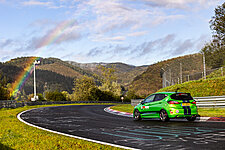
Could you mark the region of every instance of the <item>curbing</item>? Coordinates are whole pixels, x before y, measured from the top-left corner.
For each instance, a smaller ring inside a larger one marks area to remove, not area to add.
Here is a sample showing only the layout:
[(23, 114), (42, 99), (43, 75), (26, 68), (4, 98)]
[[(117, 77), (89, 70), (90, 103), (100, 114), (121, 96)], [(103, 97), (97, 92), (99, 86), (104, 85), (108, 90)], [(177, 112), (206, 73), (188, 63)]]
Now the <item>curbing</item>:
[[(39, 109), (40, 108), (35, 108), (33, 109), (27, 110), (22, 112), (17, 115), (18, 120), (32, 127), (33, 127), (43, 130), (57, 134), (62, 135), (69, 137), (76, 138), (76, 139), (85, 140), (91, 142), (97, 143), (100, 144), (107, 145), (119, 148), (134, 150), (140, 150), (138, 149), (137, 149), (130, 147), (123, 146), (110, 143), (99, 141), (95, 140), (82, 137), (72, 135), (56, 131), (48, 129), (41, 127), (38, 126), (27, 122), (22, 119), (21, 116), (24, 113), (35, 109)], [(55, 107), (61, 107), (59, 106), (52, 106)]]
[[(197, 117), (196, 121), (194, 122), (225, 122), (225, 117)], [(128, 117), (132, 118), (133, 116), (133, 114), (132, 113), (122, 112), (115, 110), (114, 110), (109, 107), (107, 107), (103, 110), (106, 112), (116, 115), (125, 116), (123, 117)], [(176, 119), (179, 120), (183, 120), (181, 119)]]

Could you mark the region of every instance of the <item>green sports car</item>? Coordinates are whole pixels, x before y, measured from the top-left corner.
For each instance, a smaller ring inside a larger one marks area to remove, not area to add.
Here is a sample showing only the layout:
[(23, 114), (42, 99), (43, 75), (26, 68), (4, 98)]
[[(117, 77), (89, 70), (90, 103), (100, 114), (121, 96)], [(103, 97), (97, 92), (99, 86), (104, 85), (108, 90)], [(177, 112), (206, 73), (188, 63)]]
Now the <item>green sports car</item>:
[(196, 102), (189, 93), (173, 92), (158, 92), (160, 93), (155, 93), (150, 95), (141, 102), (141, 103), (134, 107), (133, 116), (134, 120), (140, 120), (143, 118), (160, 118), (160, 120), (164, 122), (168, 121), (172, 118), (185, 118), (189, 121), (194, 121), (198, 115), (197, 106), (196, 107)]

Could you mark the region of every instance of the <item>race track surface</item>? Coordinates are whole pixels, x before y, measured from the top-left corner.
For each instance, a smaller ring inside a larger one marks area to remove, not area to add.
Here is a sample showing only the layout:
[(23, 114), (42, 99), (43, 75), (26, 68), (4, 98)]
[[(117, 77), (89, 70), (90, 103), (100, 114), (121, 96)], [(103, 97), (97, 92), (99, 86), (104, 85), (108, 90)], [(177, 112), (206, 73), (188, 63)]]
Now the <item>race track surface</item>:
[(104, 112), (104, 108), (110, 105), (76, 105), (72, 106), (49, 107), (34, 109), (26, 112), (21, 115), (21, 118), (25, 121), (34, 125), (52, 130), (62, 132), (68, 134), (105, 142), (129, 147), (133, 148), (144, 149), (180, 149), (184, 150), (195, 149), (213, 149), (220, 150), (225, 149), (225, 123), (217, 122), (187, 122), (186, 120), (182, 121), (173, 121), (164, 123), (157, 120), (144, 120), (136, 122), (131, 118), (115, 115)]

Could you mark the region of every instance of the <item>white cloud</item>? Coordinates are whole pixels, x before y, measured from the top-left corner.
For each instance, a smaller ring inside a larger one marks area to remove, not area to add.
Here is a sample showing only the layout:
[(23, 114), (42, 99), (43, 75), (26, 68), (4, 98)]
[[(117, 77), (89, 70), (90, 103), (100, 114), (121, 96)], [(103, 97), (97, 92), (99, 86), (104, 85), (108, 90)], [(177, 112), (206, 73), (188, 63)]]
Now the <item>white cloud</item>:
[(193, 9), (193, 5), (195, 7), (201, 8), (199, 7), (207, 7), (217, 4), (219, 4), (217, 3), (221, 0), (140, 0), (138, 1), (144, 2), (148, 5), (152, 7), (161, 7), (168, 8), (185, 9)]
[(32, 0), (23, 2), (22, 1), (22, 5), (27, 6), (51, 6), (52, 4), (52, 2), (44, 2)]
[(141, 32), (137, 32), (129, 33), (128, 36), (133, 37), (142, 36), (147, 34), (149, 32), (145, 31), (139, 31)]

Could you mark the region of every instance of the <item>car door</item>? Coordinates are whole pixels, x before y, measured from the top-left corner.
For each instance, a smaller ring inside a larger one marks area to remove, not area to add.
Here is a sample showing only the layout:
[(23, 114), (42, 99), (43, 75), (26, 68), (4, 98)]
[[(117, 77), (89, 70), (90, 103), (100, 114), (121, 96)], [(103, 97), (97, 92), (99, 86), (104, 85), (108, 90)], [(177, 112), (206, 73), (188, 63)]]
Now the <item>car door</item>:
[(152, 103), (151, 104), (150, 108), (148, 108), (152, 110), (151, 111), (158, 113), (162, 108), (162, 100), (167, 96), (164, 94), (156, 94)]
[(149, 109), (151, 104), (154, 100), (155, 95), (154, 94), (149, 96), (140, 104), (142, 104), (141, 107), (141, 111), (143, 115), (147, 115), (150, 111), (150, 109)]

